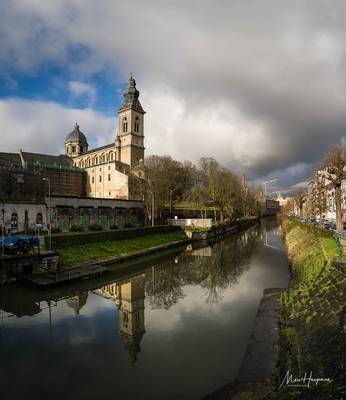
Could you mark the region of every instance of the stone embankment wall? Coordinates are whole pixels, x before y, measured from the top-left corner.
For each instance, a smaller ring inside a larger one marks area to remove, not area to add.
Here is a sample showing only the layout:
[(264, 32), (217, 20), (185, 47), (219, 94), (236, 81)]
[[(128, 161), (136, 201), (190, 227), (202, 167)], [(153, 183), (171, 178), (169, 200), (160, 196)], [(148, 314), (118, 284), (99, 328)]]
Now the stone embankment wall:
[(187, 236), (193, 240), (206, 240), (211, 239), (224, 234), (238, 232), (251, 226), (252, 226), (258, 222), (258, 218), (254, 218), (250, 219), (244, 220), (228, 224), (221, 224), (214, 226), (209, 229), (201, 228), (203, 229), (197, 229), (189, 227), (184, 227), (185, 232)]
[(20, 278), (24, 275), (29, 274), (34, 274), (41, 273), (44, 271), (53, 271), (57, 269), (58, 264), (59, 260), (59, 256), (55, 253), (51, 253), (49, 254), (37, 254), (19, 255), (0, 257), (0, 284), (6, 283), (13, 282)]

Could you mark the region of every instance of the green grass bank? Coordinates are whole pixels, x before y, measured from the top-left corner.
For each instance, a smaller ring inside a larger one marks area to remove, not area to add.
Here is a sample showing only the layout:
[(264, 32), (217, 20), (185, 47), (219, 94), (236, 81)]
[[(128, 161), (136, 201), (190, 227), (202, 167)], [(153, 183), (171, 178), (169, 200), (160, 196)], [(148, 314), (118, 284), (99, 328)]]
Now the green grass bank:
[(64, 246), (59, 249), (60, 263), (60, 267), (67, 268), (85, 262), (100, 260), (119, 255), (148, 248), (150, 247), (168, 243), (175, 241), (187, 239), (187, 237), (181, 228), (165, 232), (148, 234), (141, 236), (137, 236), (130, 238), (107, 240), (74, 245), (70, 246)]
[(341, 251), (331, 231), (316, 228), (294, 220), (285, 220), (282, 224), (283, 236), (290, 264), (292, 276), (289, 290), (282, 295), (282, 311), (280, 317), (281, 332), (280, 343), (280, 364), (278, 374), (279, 384), (288, 371), (295, 377), (303, 377), (312, 373), (312, 378), (330, 378), (333, 382), (327, 383), (311, 384), (310, 388), (302, 387), (288, 387), (284, 385), (274, 394), (273, 399), (338, 399), (345, 398), (346, 390), (345, 380), (346, 355), (346, 318), (345, 314), (346, 308), (346, 284), (345, 267), (337, 266), (334, 261)]
[[(136, 238), (142, 236), (171, 233), (181, 231), (181, 227), (177, 226), (161, 225), (155, 226), (146, 226), (134, 228), (130, 228), (115, 230), (96, 231), (65, 233), (54, 234), (52, 237), (52, 241), (53, 247), (59, 250), (66, 247), (76, 246), (89, 243), (96, 243), (122, 240)], [(49, 243), (49, 238), (45, 237), (46, 247)]]

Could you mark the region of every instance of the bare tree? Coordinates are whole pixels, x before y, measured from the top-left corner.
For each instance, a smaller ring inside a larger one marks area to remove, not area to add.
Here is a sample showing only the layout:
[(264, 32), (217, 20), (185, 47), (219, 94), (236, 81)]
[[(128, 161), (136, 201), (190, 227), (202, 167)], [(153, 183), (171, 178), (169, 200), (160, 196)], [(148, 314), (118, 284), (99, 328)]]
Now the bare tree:
[(311, 204), (311, 211), (313, 215), (318, 215), (322, 219), (324, 214), (327, 209), (327, 197), (326, 180), (324, 174), (320, 171), (316, 171), (313, 177), (309, 183), (310, 187), (311, 187), (311, 191), (309, 195), (309, 200)]
[(346, 147), (343, 145), (338, 145), (327, 152), (322, 159), (318, 166), (318, 168), (324, 176), (326, 180), (326, 189), (330, 190), (334, 192), (335, 199), (336, 217), (336, 226), (338, 231), (343, 231), (343, 222), (342, 199), (342, 181), (346, 179), (346, 173), (345, 169), (346, 165)]
[(303, 206), (307, 199), (307, 193), (304, 192), (300, 190), (301, 191), (296, 192), (294, 199), (295, 204), (297, 207), (299, 211), (299, 216), (302, 217), (303, 215)]

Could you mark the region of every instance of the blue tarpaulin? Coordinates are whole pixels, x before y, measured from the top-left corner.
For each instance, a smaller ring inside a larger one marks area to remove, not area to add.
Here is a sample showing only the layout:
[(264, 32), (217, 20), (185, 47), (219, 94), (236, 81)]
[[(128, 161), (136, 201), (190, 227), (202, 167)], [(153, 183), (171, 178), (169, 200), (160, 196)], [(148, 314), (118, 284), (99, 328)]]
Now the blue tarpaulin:
[(9, 251), (14, 250), (19, 250), (25, 252), (35, 246), (39, 246), (40, 241), (38, 237), (36, 237), (28, 235), (15, 235), (17, 236), (8, 235), (4, 240), (0, 240), (0, 245), (1, 249), (3, 245), (5, 250)]

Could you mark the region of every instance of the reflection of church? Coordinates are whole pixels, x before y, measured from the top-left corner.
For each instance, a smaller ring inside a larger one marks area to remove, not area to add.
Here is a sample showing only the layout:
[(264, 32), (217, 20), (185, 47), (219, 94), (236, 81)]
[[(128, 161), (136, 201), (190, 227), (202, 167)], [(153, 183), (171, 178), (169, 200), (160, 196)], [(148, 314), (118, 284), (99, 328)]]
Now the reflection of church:
[(83, 306), (87, 303), (88, 293), (89, 292), (83, 292), (79, 294), (68, 298), (65, 300), (68, 306), (70, 306), (74, 311), (76, 315), (78, 315)]
[(145, 297), (144, 288), (144, 280), (145, 274), (141, 274), (134, 277), (121, 281), (106, 285), (101, 288), (94, 291), (96, 293), (110, 299), (115, 301), (119, 310), (119, 332), (123, 339), (124, 346), (130, 356), (131, 364), (135, 363), (137, 359), (137, 355), (140, 351), (140, 342), (145, 332), (144, 309), (144, 301)]

